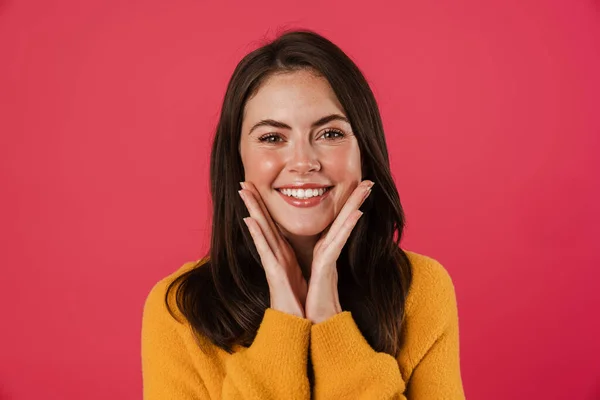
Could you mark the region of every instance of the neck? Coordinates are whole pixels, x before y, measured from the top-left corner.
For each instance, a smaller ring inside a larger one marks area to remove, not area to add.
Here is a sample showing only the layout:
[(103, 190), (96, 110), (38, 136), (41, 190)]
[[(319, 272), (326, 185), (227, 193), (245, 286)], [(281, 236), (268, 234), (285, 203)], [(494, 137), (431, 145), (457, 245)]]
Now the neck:
[(314, 248), (319, 238), (319, 235), (313, 236), (300, 236), (288, 235), (287, 239), (295, 253), (298, 262), (302, 271), (303, 275), (307, 281), (310, 279)]

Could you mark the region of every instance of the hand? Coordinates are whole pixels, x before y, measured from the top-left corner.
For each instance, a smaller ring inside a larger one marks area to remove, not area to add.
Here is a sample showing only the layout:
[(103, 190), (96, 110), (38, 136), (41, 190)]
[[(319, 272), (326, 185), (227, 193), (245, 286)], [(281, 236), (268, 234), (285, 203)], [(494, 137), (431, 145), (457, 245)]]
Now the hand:
[(242, 188), (239, 192), (251, 216), (244, 218), (260, 257), (262, 265), (265, 271), (270, 291), (270, 307), (277, 310), (304, 318), (304, 307), (307, 291), (307, 283), (303, 276), (294, 252), (289, 243), (283, 236), (272, 219), (258, 191), (251, 182), (241, 182)]
[(363, 213), (358, 209), (370, 194), (374, 181), (363, 181), (357, 186), (328, 230), (324, 231), (314, 248), (310, 281), (305, 306), (305, 317), (315, 323), (322, 322), (342, 311), (339, 299), (337, 285), (338, 281), (337, 260), (350, 234)]

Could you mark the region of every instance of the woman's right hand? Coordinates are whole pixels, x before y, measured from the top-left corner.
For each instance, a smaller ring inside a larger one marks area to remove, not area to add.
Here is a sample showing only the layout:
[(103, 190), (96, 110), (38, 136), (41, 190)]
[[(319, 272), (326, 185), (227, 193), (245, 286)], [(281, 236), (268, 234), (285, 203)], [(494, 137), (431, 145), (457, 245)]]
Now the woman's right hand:
[(251, 182), (241, 182), (242, 189), (239, 193), (251, 216), (244, 219), (259, 254), (261, 262), (266, 274), (270, 292), (270, 307), (276, 310), (304, 318), (304, 307), (307, 291), (307, 283), (303, 275), (294, 252), (289, 243), (283, 236), (272, 219), (256, 187)]

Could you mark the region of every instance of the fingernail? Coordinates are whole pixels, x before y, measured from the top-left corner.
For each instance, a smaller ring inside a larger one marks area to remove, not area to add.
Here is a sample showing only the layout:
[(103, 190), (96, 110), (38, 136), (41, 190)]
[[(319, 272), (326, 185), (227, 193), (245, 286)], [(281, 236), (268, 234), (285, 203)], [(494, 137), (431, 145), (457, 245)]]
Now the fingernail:
[(241, 185), (242, 189), (246, 189), (246, 185), (245, 182), (240, 182), (240, 187)]
[(374, 186), (375, 182), (371, 181), (368, 185), (369, 189), (370, 189)]
[(358, 207), (359, 208), (363, 205), (367, 197), (367, 195), (363, 196), (363, 197)]
[(243, 200), (245, 199), (245, 194), (241, 191), (243, 190), (239, 190), (238, 193)]
[[(371, 191), (370, 187), (369, 189), (366, 190), (363, 196), (363, 203), (369, 195), (370, 195)], [(361, 204), (362, 206), (362, 203)]]

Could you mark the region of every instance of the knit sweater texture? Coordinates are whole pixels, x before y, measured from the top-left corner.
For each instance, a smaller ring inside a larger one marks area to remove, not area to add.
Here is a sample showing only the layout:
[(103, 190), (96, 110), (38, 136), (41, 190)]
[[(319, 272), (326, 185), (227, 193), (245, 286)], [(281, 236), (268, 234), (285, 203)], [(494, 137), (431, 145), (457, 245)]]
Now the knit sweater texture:
[[(308, 320), (269, 308), (266, 309), (255, 339), (249, 347), (236, 346), (231, 354), (214, 345), (206, 338), (196, 340), (188, 323), (177, 309), (173, 292), (168, 301), (181, 323), (173, 318), (166, 308), (165, 297), (168, 284), (182, 273), (196, 266), (196, 261), (186, 263), (176, 271), (155, 284), (147, 296), (143, 310), (141, 340), (143, 395), (144, 400), (241, 399), (364, 399), (456, 400), (465, 398), (460, 371), (459, 350), (459, 330), (456, 295), (452, 279), (445, 268), (435, 259), (404, 249), (412, 264), (413, 279), (406, 302), (402, 346), (397, 357), (375, 351), (368, 343), (357, 326), (350, 312), (344, 311), (318, 324), (313, 324)], [(314, 376), (312, 386), (309, 381), (307, 371), (309, 357)]]

